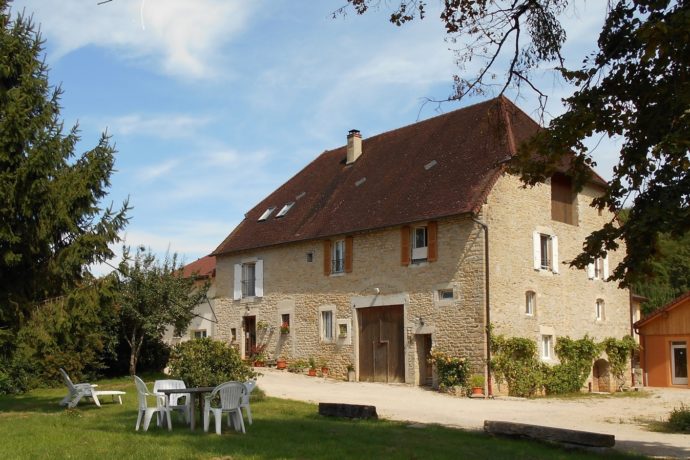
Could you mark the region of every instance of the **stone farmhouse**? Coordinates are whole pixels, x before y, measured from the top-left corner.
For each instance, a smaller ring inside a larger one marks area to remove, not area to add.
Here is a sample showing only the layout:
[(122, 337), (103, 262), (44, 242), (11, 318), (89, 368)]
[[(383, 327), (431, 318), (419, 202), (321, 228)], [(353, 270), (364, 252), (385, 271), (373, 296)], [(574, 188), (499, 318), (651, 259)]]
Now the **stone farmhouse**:
[[(212, 254), (217, 258), (216, 293), (216, 337), (236, 343), (245, 357), (262, 345), (272, 358), (326, 360), (333, 375), (344, 376), (349, 365), (355, 368), (357, 380), (430, 384), (435, 376), (427, 359), (432, 348), (470, 359), (474, 372), (487, 373), (489, 323), (498, 334), (533, 338), (544, 361), (555, 363), (554, 344), (559, 336), (621, 337), (631, 332), (629, 292), (606, 280), (610, 265), (619, 263), (620, 255), (613, 253), (584, 270), (571, 269), (565, 262), (577, 256), (586, 235), (613, 217), (588, 206), (607, 184), (596, 173), (581, 193), (575, 193), (569, 177), (560, 173), (535, 188), (523, 188), (517, 177), (506, 172), (506, 165), (520, 143), (540, 129), (536, 122), (505, 98), (500, 97), (362, 140), (359, 130), (349, 131), (346, 146), (326, 151), (253, 208)], [(588, 382), (598, 388), (608, 381), (601, 371)]]

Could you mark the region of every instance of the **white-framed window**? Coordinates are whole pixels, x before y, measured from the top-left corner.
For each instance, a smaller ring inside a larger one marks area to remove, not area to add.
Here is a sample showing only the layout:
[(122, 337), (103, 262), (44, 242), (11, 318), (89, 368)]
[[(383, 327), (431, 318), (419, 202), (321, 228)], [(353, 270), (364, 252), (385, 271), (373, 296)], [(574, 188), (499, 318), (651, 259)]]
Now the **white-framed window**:
[(558, 250), (558, 240), (557, 236), (551, 234), (535, 231), (533, 234), (533, 264), (535, 270), (551, 271), (554, 273), (559, 273)]
[(242, 285), (242, 297), (255, 297), (256, 275), (256, 263), (243, 263), (242, 266), (242, 277), (241, 281)]
[(201, 329), (203, 330), (194, 330), (193, 333), (193, 338), (196, 339), (206, 338), (207, 336), (207, 330), (205, 329)]
[(530, 316), (534, 316), (536, 309), (536, 294), (534, 291), (528, 290), (525, 295), (525, 315)]
[(412, 233), (412, 262), (419, 262), (427, 260), (428, 256), (428, 234), (426, 226), (419, 226), (413, 228)]
[(345, 251), (345, 240), (343, 239), (341, 240), (337, 240), (333, 243), (332, 247), (331, 268), (331, 273), (344, 273)]
[(608, 279), (609, 275), (608, 256), (596, 258), (594, 262), (587, 265), (588, 279), (604, 280), (604, 281)]
[(320, 334), (322, 342), (332, 342), (334, 339), (334, 311), (329, 309), (327, 310), (320, 310)]
[(603, 299), (597, 299), (595, 303), (595, 317), (597, 321), (603, 321), (605, 318), (605, 303)]
[(336, 338), (339, 343), (343, 345), (347, 345), (351, 344), (351, 323), (350, 319), (336, 319)]
[(549, 360), (553, 359), (553, 335), (541, 335), (541, 356), (543, 360)]
[(234, 265), (234, 300), (238, 300), (248, 298), (263, 297), (263, 260), (259, 259), (250, 259)]

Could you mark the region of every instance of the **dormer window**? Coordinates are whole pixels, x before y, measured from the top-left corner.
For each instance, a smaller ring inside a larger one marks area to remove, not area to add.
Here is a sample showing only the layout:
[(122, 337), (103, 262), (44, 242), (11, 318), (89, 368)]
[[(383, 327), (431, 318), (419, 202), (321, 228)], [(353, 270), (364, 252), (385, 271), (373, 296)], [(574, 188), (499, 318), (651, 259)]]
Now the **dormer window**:
[(279, 218), (285, 216), (292, 207), (294, 206), (295, 202), (289, 202), (283, 206), (276, 216), (276, 218)]
[(259, 217), (258, 221), (261, 222), (267, 220), (276, 208), (277, 207), (269, 207), (269, 208), (265, 210), (263, 214)]

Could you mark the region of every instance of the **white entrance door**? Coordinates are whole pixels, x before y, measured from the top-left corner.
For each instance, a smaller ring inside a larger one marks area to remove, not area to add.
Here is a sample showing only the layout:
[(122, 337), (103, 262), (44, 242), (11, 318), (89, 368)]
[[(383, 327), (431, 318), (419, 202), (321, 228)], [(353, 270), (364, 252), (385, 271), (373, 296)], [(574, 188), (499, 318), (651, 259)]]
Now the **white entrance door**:
[(672, 384), (676, 385), (683, 384), (688, 384), (687, 353), (687, 346), (686, 342), (672, 342), (671, 347)]

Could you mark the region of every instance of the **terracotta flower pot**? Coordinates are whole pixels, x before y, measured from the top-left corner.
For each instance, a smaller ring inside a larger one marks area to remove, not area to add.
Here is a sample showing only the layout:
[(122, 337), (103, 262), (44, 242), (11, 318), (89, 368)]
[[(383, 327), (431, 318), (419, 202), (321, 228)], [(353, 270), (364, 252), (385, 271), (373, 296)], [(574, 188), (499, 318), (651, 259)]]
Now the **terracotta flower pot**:
[(483, 395), (483, 388), (481, 387), (473, 387), (472, 390), (472, 395)]
[(278, 359), (276, 363), (277, 370), (278, 369), (284, 369), (287, 367), (285, 359)]
[(329, 372), (329, 368), (327, 367), (322, 367), (321, 370), (321, 372), (323, 376), (327, 376)]
[(316, 369), (310, 368), (308, 371), (308, 375), (314, 377), (316, 376)]

